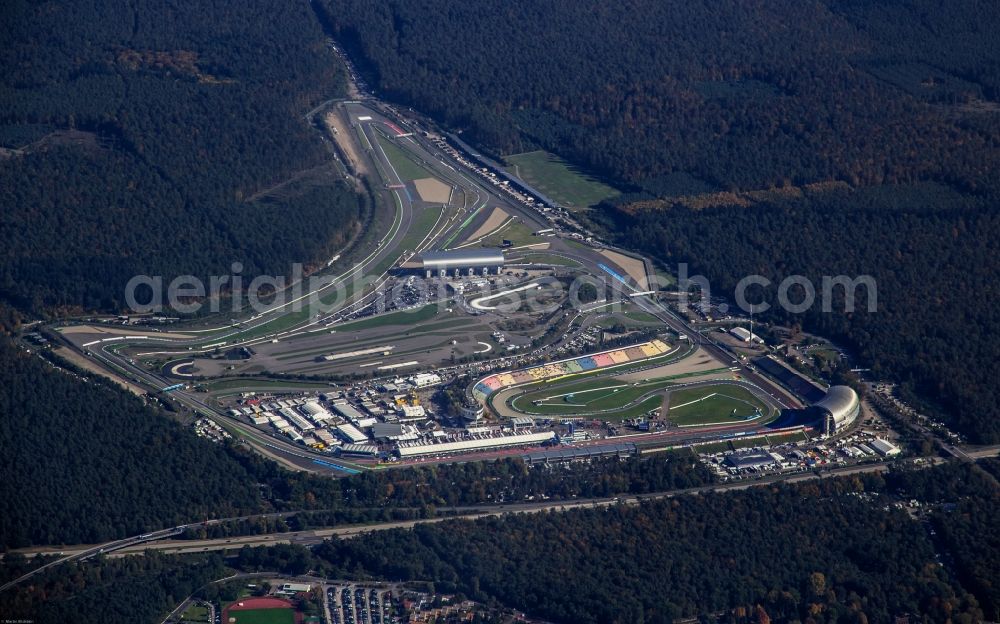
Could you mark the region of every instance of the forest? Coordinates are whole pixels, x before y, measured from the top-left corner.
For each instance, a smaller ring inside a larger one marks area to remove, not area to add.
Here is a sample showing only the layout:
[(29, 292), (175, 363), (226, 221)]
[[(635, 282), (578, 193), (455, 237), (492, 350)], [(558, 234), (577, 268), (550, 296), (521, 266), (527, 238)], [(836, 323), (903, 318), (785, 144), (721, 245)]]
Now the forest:
[[(849, 477), (720, 494), (644, 502), (641, 506), (521, 515), (429, 525), (350, 540), (325, 542), (315, 553), (339, 574), (369, 574), (382, 578), (432, 580), (439, 591), (458, 591), (480, 600), (492, 599), (556, 622), (670, 622), (682, 616), (729, 622), (893, 622), (895, 617), (910, 614), (925, 622), (972, 622), (996, 617), (995, 561), (1000, 560), (996, 538), (1000, 487), (978, 465), (965, 464), (880, 476)], [(911, 518), (897, 501), (913, 499), (922, 502), (929, 515), (924, 521)], [(943, 539), (936, 539), (927, 522), (942, 527)]]
[(332, 160), (319, 135), (303, 117), (316, 105), (345, 91), (343, 70), (326, 48), (323, 33), (308, 3), (222, 2), (175, 3), (164, 0), (144, 4), (15, 0), (4, 7), (5, 26), (0, 34), (0, 214), (0, 300), (35, 314), (122, 310), (125, 284), (133, 275), (161, 275), (167, 284), (176, 275), (230, 275), (233, 262), (241, 262), (245, 275), (288, 275), (292, 262), (314, 263), (328, 259), (352, 238), (367, 209), (362, 197), (330, 173)]
[[(241, 572), (315, 573), (333, 578), (415, 580), (431, 584), (436, 591), (464, 595), (490, 604), (497, 602), (555, 622), (662, 623), (690, 613), (702, 621), (728, 624), (812, 622), (890, 623), (907, 615), (920, 621), (958, 624), (997, 619), (1000, 609), (996, 584), (1000, 528), (1000, 459), (889, 472), (763, 487), (705, 496), (685, 496), (628, 506), (451, 522), (325, 542), (312, 550), (293, 545), (241, 549), (226, 565)], [(145, 556), (74, 563), (47, 570), (34, 583), (0, 594), (0, 609), (8, 616), (31, 616), (40, 624), (63, 621), (158, 622), (175, 603), (208, 581), (230, 574), (216, 555), (175, 557), (152, 553)], [(29, 562), (13, 555), (0, 566), (0, 578), (10, 578), (25, 570)], [(209, 598), (224, 588), (202, 588)], [(138, 594), (150, 598), (137, 604)]]
[(218, 556), (187, 558), (169, 557), (152, 552), (141, 556), (118, 559), (102, 558), (98, 563), (76, 564), (57, 567), (46, 572), (32, 585), (0, 594), (0, 611), (9, 619), (29, 619), (37, 624), (78, 623), (125, 624), (144, 623), (160, 623), (167, 614), (183, 600), (203, 588), (205, 584), (228, 575), (224, 560)]
[(510, 3), (497, 0), (457, 4), (444, 0), (323, 0), (336, 34), (382, 96), (411, 105), (458, 128), (496, 155), (512, 154), (541, 146), (611, 179), (656, 193), (707, 187), (719, 190), (749, 190), (838, 179), (857, 185), (890, 184), (933, 178), (972, 188), (989, 184), (998, 164), (1000, 119), (995, 113), (1000, 90), (1000, 47), (994, 34), (1000, 24), (1000, 6), (971, 0), (943, 4), (927, 0), (893, 0), (878, 3), (838, 0), (805, 3), (787, 0), (750, 4), (733, 0), (688, 2), (568, 0)]
[(793, 323), (844, 342), (884, 379), (902, 383), (906, 395), (978, 442), (1000, 442), (1000, 396), (981, 366), (1000, 355), (1000, 338), (986, 329), (995, 325), (1000, 138), (1000, 4), (966, 0), (944, 4), (927, 0), (847, 0), (744, 2), (569, 1), (452, 3), (444, 0), (323, 0), (338, 36), (382, 96), (410, 105), (444, 120), (497, 157), (539, 148), (554, 152), (628, 190), (591, 213), (613, 243), (640, 247), (674, 271), (682, 261), (726, 292), (744, 275), (761, 274), (777, 282), (788, 275), (873, 275), (879, 283), (878, 313), (771, 315), (772, 320)]
[(191, 521), (253, 511), (263, 507), (252, 476), (222, 449), (196, 436), (131, 395), (98, 380), (87, 384), (65, 373), (53, 370), (36, 356), (20, 353), (5, 339), (0, 339), (0, 471), (0, 549), (35, 544), (98, 543)]
[(505, 458), (490, 462), (471, 462), (367, 472), (341, 479), (290, 473), (250, 453), (238, 452), (239, 460), (260, 480), (276, 510), (314, 510), (298, 514), (287, 520), (267, 521), (249, 520), (188, 529), (183, 537), (192, 539), (213, 538), (357, 523), (427, 518), (449, 513), (450, 507), (485, 504), (509, 504), (541, 499), (564, 500), (669, 491), (705, 486), (714, 482), (714, 475), (689, 452), (680, 451), (643, 458), (598, 458), (591, 461), (549, 465), (542, 464), (528, 465), (519, 458)]

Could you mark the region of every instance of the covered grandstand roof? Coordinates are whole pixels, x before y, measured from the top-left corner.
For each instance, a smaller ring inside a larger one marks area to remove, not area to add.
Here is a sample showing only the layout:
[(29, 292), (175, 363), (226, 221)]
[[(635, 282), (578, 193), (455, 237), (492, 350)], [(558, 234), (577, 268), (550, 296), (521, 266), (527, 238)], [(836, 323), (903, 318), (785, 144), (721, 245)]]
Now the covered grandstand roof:
[(432, 443), (399, 443), (398, 453), (402, 458), (423, 455), (437, 455), (504, 447), (538, 444), (551, 440), (555, 437), (555, 433), (550, 431), (536, 433), (532, 432), (474, 438), (452, 441)]
[(546, 450), (542, 450), (525, 453), (522, 457), (527, 463), (567, 461), (610, 455), (616, 455), (623, 456), (634, 455), (638, 452), (635, 443), (617, 443), (582, 446), (563, 446)]
[(851, 388), (847, 386), (832, 386), (828, 391), (825, 397), (813, 405), (822, 409), (830, 414), (837, 425), (852, 420), (857, 414), (860, 405), (857, 393)]
[(491, 267), (502, 266), (505, 260), (502, 250), (495, 248), (479, 248), (473, 249), (427, 251), (420, 254), (420, 260), (424, 269), (433, 270), (476, 267)]

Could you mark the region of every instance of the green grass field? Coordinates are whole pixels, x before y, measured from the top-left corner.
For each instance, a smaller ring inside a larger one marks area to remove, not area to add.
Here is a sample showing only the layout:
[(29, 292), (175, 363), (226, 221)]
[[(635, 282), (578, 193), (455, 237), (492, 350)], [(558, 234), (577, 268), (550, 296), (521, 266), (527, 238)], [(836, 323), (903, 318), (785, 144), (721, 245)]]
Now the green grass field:
[(441, 217), (442, 209), (439, 207), (428, 207), (414, 217), (412, 224), (410, 228), (403, 237), (400, 242), (399, 249), (414, 251), (419, 244), (428, 236)]
[(488, 236), (480, 241), (479, 245), (487, 247), (500, 247), (504, 239), (510, 240), (514, 247), (543, 242), (546, 239), (535, 236), (530, 228), (522, 223), (513, 222), (497, 232)]
[(793, 442), (809, 441), (809, 436), (803, 432), (793, 432), (791, 433), (787, 433), (767, 436), (767, 442), (772, 445), (783, 444)]
[(196, 603), (188, 607), (181, 616), (182, 621), (187, 622), (208, 622), (209, 613), (207, 608), (205, 606)]
[(601, 182), (553, 154), (539, 150), (505, 157), (509, 164), (508, 170), (553, 199), (569, 208), (578, 209), (587, 209), (603, 200), (619, 195), (619, 191)]
[(700, 453), (711, 454), (759, 447), (768, 444), (764, 438), (756, 437), (748, 439), (737, 439), (726, 441), (700, 444), (696, 444), (691, 447), (696, 452)]
[[(396, 328), (369, 334), (366, 338), (353, 338), (349, 344), (327, 344), (323, 346), (313, 346), (274, 353), (275, 360), (286, 361), (312, 355), (322, 355), (339, 351), (355, 351), (377, 346), (405, 341), (415, 334), (426, 336), (442, 336), (459, 338), (463, 335), (482, 331), (490, 328), (471, 317), (456, 316), (454, 312), (450, 314), (442, 312), (427, 319), (429, 312), (422, 308), (408, 311), (415, 322), (411, 324), (405, 316), (408, 312), (388, 313), (386, 317), (398, 314), (378, 325), (379, 329), (390, 324)], [(334, 326), (339, 333), (339, 327), (347, 327), (349, 333), (366, 327), (355, 324), (369, 321), (374, 322), (377, 318), (371, 317), (340, 326)], [(439, 322), (426, 322), (437, 318)]]
[(432, 177), (431, 173), (422, 167), (409, 157), (405, 151), (390, 140), (385, 138), (379, 134), (377, 138), (379, 144), (382, 148), (395, 171), (403, 182)]
[(651, 323), (641, 321), (622, 315), (616, 315), (596, 321), (596, 325), (606, 330), (610, 330), (617, 326), (623, 327), (627, 330), (642, 330), (651, 328)]
[(221, 392), (234, 389), (263, 390), (272, 390), (275, 388), (288, 387), (304, 390), (329, 388), (328, 384), (320, 382), (308, 382), (292, 380), (276, 380), (253, 378), (240, 378), (234, 379), (228, 378), (223, 380), (206, 382), (202, 384), (211, 392)]
[[(672, 382), (664, 380), (653, 380), (635, 385), (609, 378), (583, 380), (575, 383), (547, 387), (543, 385), (536, 390), (516, 397), (511, 402), (511, 407), (523, 412), (559, 416), (571, 416), (592, 414), (611, 419), (618, 417), (618, 410), (631, 412), (639, 405), (653, 404), (654, 408), (662, 400), (658, 397), (650, 397), (633, 406), (633, 403), (648, 393), (670, 386)], [(647, 407), (638, 412), (643, 413), (653, 408)]]
[(636, 310), (634, 311), (628, 311), (624, 313), (626, 317), (641, 323), (664, 324), (661, 320), (652, 314), (641, 310)]
[(668, 414), (669, 419), (678, 425), (683, 426), (745, 421), (756, 416), (757, 411), (766, 416), (769, 412), (767, 405), (745, 388), (729, 384), (718, 384), (709, 386), (677, 390), (671, 393)]
[(228, 614), (230, 618), (235, 618), (234, 624), (295, 624), (294, 612), (290, 609), (252, 609), (237, 611), (230, 611)]

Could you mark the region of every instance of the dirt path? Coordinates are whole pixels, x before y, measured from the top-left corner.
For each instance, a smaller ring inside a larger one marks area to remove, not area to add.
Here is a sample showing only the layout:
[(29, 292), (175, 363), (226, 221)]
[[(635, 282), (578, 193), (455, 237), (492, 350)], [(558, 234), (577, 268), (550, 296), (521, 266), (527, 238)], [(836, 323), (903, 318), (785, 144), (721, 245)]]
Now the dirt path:
[(423, 201), (431, 203), (444, 204), (448, 203), (452, 189), (452, 187), (435, 178), (424, 178), (413, 181), (413, 183), (420, 197)]
[[(693, 354), (681, 360), (653, 368), (617, 376), (620, 380), (629, 382), (646, 380), (677, 375), (699, 373), (707, 373), (724, 365), (699, 347)], [(692, 378), (683, 380), (686, 382), (696, 379)]]
[(665, 391), (664, 391), (662, 395), (662, 401), (659, 415), (659, 419), (666, 420), (669, 412), (670, 400), (670, 393)]

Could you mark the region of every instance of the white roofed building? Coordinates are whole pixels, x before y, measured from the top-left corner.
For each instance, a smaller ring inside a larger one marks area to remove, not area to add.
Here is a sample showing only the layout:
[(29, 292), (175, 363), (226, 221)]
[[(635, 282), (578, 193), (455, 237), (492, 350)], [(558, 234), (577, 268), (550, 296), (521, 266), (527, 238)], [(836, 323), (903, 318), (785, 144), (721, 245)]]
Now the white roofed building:
[(408, 382), (413, 386), (417, 388), (421, 388), (441, 383), (442, 380), (440, 376), (434, 373), (419, 373), (408, 378)]
[(337, 433), (349, 443), (356, 444), (368, 441), (368, 436), (351, 424), (344, 424), (336, 426)]
[(426, 417), (426, 411), (424, 407), (419, 405), (412, 406), (408, 405), (401, 406), (402, 416), (405, 419), (421, 419)]
[(505, 258), (502, 250), (494, 248), (427, 251), (420, 254), (419, 261), (426, 277), (438, 276), (443, 277), (450, 273), (457, 276), (465, 274), (472, 275), (478, 270), (485, 275), (492, 272), (499, 274), (504, 266)]
[(856, 392), (848, 386), (832, 386), (828, 391), (825, 397), (814, 404), (814, 407), (819, 408), (824, 418), (823, 428), (828, 433), (836, 432), (851, 424), (857, 417), (860, 411), (860, 401)]

